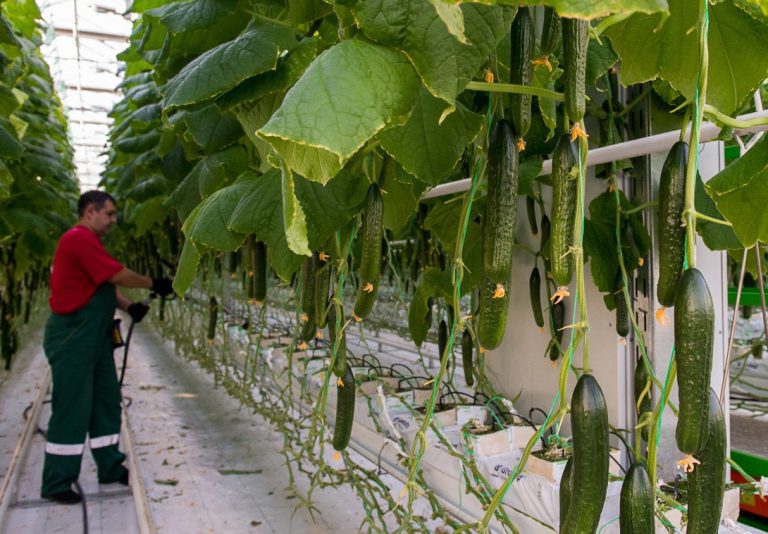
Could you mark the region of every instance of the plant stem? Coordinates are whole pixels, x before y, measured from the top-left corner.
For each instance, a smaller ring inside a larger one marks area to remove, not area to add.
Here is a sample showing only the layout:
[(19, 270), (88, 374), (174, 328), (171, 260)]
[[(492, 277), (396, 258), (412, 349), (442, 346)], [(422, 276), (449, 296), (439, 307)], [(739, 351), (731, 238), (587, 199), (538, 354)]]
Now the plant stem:
[(702, 4), (700, 4), (698, 26), (699, 32), (700, 66), (697, 84), (697, 90), (692, 128), (689, 138), (689, 152), (686, 173), (685, 196), (685, 207), (687, 214), (685, 218), (687, 237), (686, 250), (689, 268), (694, 268), (696, 264), (696, 227), (695, 204), (695, 189), (701, 124), (707, 92), (708, 56), (708, 48), (707, 35), (708, 31), (707, 0), (702, 0)]
[(746, 129), (757, 126), (768, 125), (768, 117), (760, 117), (744, 120), (733, 118), (723, 113), (713, 106), (708, 104), (703, 105), (704, 114), (715, 121), (736, 129)]
[(491, 83), (475, 81), (470, 81), (466, 88), (470, 90), (489, 92), (527, 94), (550, 99), (560, 102), (564, 101), (564, 95), (560, 93), (543, 88), (538, 87), (503, 83)]

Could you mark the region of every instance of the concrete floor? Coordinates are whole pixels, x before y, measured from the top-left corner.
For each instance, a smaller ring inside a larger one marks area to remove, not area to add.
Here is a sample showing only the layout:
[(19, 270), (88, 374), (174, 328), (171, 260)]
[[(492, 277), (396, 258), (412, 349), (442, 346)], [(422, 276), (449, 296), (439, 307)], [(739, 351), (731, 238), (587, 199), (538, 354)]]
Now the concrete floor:
[[(222, 390), (215, 388), (212, 379), (203, 371), (183, 361), (147, 326), (139, 325), (134, 332), (123, 394), (132, 401), (127, 410), (155, 525), (159, 533), (318, 533), (358, 527), (364, 516), (352, 491), (345, 488), (315, 493), (315, 504), (323, 513), (313, 519), (305, 509), (294, 510), (294, 502), (286, 491), (287, 480), (280, 449), (282, 438), (262, 419), (243, 409)], [(34, 438), (18, 487), (17, 505), (11, 508), (2, 532), (75, 533), (83, 532), (80, 506), (54, 506), (39, 499), (39, 483), (42, 466), (43, 436)], [(12, 375), (0, 385), (0, 467), (4, 476), (23, 425), (22, 412), (34, 397), (47, 365), (40, 349), (40, 332), (31, 329)], [(86, 495), (100, 494), (89, 502), (88, 513), (90, 533), (136, 532), (132, 496), (124, 487), (97, 486), (94, 465), (86, 453), (80, 479)], [(41, 419), (44, 426), (48, 416), (46, 411)], [(123, 352), (117, 351), (119, 366)]]

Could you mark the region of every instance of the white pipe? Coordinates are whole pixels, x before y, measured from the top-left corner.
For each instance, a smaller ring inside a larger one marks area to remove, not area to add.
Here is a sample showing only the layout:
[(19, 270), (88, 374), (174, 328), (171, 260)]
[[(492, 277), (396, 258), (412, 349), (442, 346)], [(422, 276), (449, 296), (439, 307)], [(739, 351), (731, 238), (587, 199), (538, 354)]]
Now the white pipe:
[[(673, 144), (679, 140), (681, 131), (679, 129), (663, 133), (593, 149), (589, 150), (588, 166), (594, 166), (600, 164), (643, 156), (655, 153), (667, 151)], [(471, 179), (467, 178), (447, 183), (438, 185), (424, 193), (420, 199), (424, 200), (469, 190), (471, 183)], [(722, 129), (719, 125), (709, 122), (705, 122), (701, 125), (700, 140), (702, 144), (716, 139)], [(768, 125), (761, 125), (733, 132), (736, 136), (751, 133), (756, 133), (768, 130)], [(737, 120), (748, 120), (758, 118), (768, 118), (768, 111), (763, 110), (740, 116)], [(552, 159), (543, 161), (541, 175), (551, 174), (552, 164)]]

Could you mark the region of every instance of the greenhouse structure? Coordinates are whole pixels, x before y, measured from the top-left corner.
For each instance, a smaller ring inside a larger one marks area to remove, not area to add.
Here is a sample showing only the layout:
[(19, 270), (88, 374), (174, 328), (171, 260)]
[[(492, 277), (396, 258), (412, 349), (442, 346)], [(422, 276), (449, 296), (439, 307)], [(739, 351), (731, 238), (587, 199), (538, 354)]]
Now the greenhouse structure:
[(0, 533), (319, 533), (345, 531), (388, 533), (733, 534), (768, 532), (768, 136), (768, 1), (745, 0), (0, 0)]

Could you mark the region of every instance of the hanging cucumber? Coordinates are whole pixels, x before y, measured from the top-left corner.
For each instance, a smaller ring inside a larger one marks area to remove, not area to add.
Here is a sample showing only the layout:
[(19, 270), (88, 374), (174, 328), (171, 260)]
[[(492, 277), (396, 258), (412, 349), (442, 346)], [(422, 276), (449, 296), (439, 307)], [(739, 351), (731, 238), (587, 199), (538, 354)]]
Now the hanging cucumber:
[(717, 532), (720, 523), (725, 481), (726, 444), (726, 421), (716, 394), (710, 387), (709, 393), (708, 416), (709, 435), (705, 447), (697, 456), (700, 463), (688, 477), (688, 517), (686, 534), (707, 534)]
[(511, 123), (501, 118), (494, 127), (489, 140), (488, 163), (488, 190), (485, 214), (483, 221), (482, 266), (483, 281), (481, 287), (478, 333), (479, 343), (485, 349), (492, 349), (498, 347), (504, 334), (507, 314), (512, 251), (515, 237), (516, 203), (519, 158)]
[(474, 383), (473, 368), (474, 350), (473, 346), (472, 337), (468, 329), (463, 331), (462, 340), (462, 358), (465, 381), (466, 385), (471, 387)]
[(620, 496), (620, 534), (652, 534), (655, 530), (654, 502), (655, 503), (654, 487), (650, 480), (645, 464), (641, 462), (635, 462), (629, 467), (622, 485)]
[(553, 193), (552, 200), (552, 218), (550, 242), (550, 260), (552, 267), (552, 276), (558, 287), (563, 287), (568, 285), (572, 279), (573, 267), (571, 248), (573, 244), (573, 237), (577, 196), (577, 186), (578, 162), (575, 144), (571, 140), (569, 134), (564, 134), (559, 139), (553, 155), (552, 170)]
[(629, 314), (626, 301), (623, 290), (624, 286), (621, 269), (617, 273), (613, 294), (615, 303), (616, 319), (615, 329), (617, 334), (621, 337), (625, 337), (629, 334), (630, 325)]
[(533, 235), (536, 236), (538, 235), (538, 228), (535, 207), (535, 200), (533, 196), (527, 194), (526, 199), (526, 209), (529, 226)]
[[(642, 357), (636, 358), (634, 374), (634, 391), (635, 407), (638, 423), (643, 418), (644, 414), (652, 412), (652, 406), (651, 393), (652, 389), (649, 385), (650, 379), (650, 375), (645, 365)], [(641, 432), (641, 436), (647, 443), (649, 432), (649, 428), (647, 425), (642, 427)]]
[(267, 257), (265, 244), (261, 241), (257, 241), (253, 243), (252, 251), (253, 287), (252, 298), (258, 303), (262, 303), (266, 299), (267, 287)]
[(713, 356), (714, 310), (712, 298), (706, 282), (701, 272), (694, 268), (689, 268), (682, 274), (675, 299), (674, 323), (675, 357), (677, 364), (677, 380), (679, 399), (679, 411), (676, 432), (676, 441), (679, 449), (689, 455), (695, 455), (703, 449), (708, 435), (708, 400)]
[(318, 255), (318, 268), (316, 273), (315, 288), (315, 297), (314, 301), (315, 307), (316, 327), (321, 329), (326, 326), (328, 315), (328, 299), (331, 281), (331, 266), (327, 261), (328, 257), (325, 255), (322, 256)]
[(556, 52), (561, 40), (561, 19), (552, 7), (546, 6), (544, 9), (544, 16), (540, 47), (542, 56), (546, 57), (551, 55)]
[(529, 279), (529, 289), (531, 304), (536, 325), (540, 328), (544, 326), (544, 322), (541, 304), (541, 280), (538, 267), (534, 266)]
[(608, 480), (609, 454), (607, 406), (600, 386), (592, 375), (584, 374), (578, 380), (571, 399), (571, 422), (573, 441), (573, 481), (572, 492), (565, 520), (560, 523), (560, 534), (571, 534), (592, 533), (596, 531), (605, 499)]
[(309, 342), (314, 338), (316, 331), (315, 304), (315, 276), (317, 261), (316, 252), (313, 255), (305, 260), (301, 267), (300, 275), (301, 289), (301, 305), (302, 317), (301, 315), (302, 327), (300, 337), (302, 341)]
[(438, 345), (439, 353), (441, 360), (444, 356), (448, 345), (448, 328), (447, 324), (445, 320), (441, 320), (438, 326)]
[(560, 356), (562, 347), (563, 335), (563, 329), (565, 322), (565, 307), (564, 302), (560, 301), (555, 304), (551, 305), (550, 310), (554, 338), (549, 347), (549, 357), (551, 361), (556, 361)]
[(208, 325), (206, 337), (209, 342), (213, 342), (216, 334), (216, 329), (217, 319), (219, 308), (216, 298), (212, 295), (209, 300), (209, 312)]
[(660, 178), (658, 202), (659, 252), (659, 277), (657, 285), (657, 298), (660, 304), (665, 307), (673, 307), (675, 300), (675, 295), (683, 268), (685, 233), (682, 218), (685, 205), (685, 181), (688, 153), (688, 144), (681, 141), (674, 144), (669, 152), (662, 168)]
[(360, 264), (360, 283), (354, 308), (354, 314), (357, 319), (363, 319), (369, 314), (376, 300), (378, 290), (381, 261), (381, 252), (383, 233), (383, 204), (380, 190), (377, 184), (369, 186), (363, 218), (362, 249), (362, 256)]
[(541, 223), (540, 252), (544, 260), (545, 278), (551, 275), (551, 246), (550, 242), (551, 232), (551, 225), (549, 217), (545, 214), (542, 214)]
[(567, 461), (561, 477), (559, 491), (559, 523), (563, 523), (567, 514), (573, 492), (573, 456), (570, 456)]
[(509, 304), (509, 296), (507, 292), (502, 293), (499, 289), (498, 285), (484, 280), (480, 285), (479, 308), (479, 314), (477, 322), (477, 335), (479, 344), (482, 349), (491, 350), (499, 346), (504, 335), (508, 312)]
[[(532, 67), (535, 39), (535, 25), (532, 14), (529, 8), (520, 6), (511, 27), (510, 83), (521, 85), (531, 85), (533, 71)], [(511, 117), (516, 135), (522, 139), (528, 132), (531, 122), (531, 95), (514, 93), (510, 95), (511, 111)]]
[[(346, 341), (346, 334), (343, 330), (339, 339), (335, 365), (332, 372), (338, 377), (343, 377), (346, 369), (346, 358), (347, 354)], [(332, 351), (336, 343), (337, 333), (337, 322), (336, 305), (333, 304), (329, 307), (327, 320), (329, 333), (329, 339)], [(343, 320), (343, 307), (341, 317)], [(339, 326), (343, 327), (343, 323)]]
[(354, 417), (355, 405), (355, 379), (351, 368), (347, 363), (344, 375), (340, 382), (337, 382), (337, 400), (336, 415), (333, 438), (333, 448), (338, 451), (344, 450), (347, 446), (351, 436)]
[(564, 85), (565, 107), (567, 115), (572, 123), (578, 123), (584, 118), (585, 109), (586, 71), (590, 21), (582, 19), (562, 18)]

